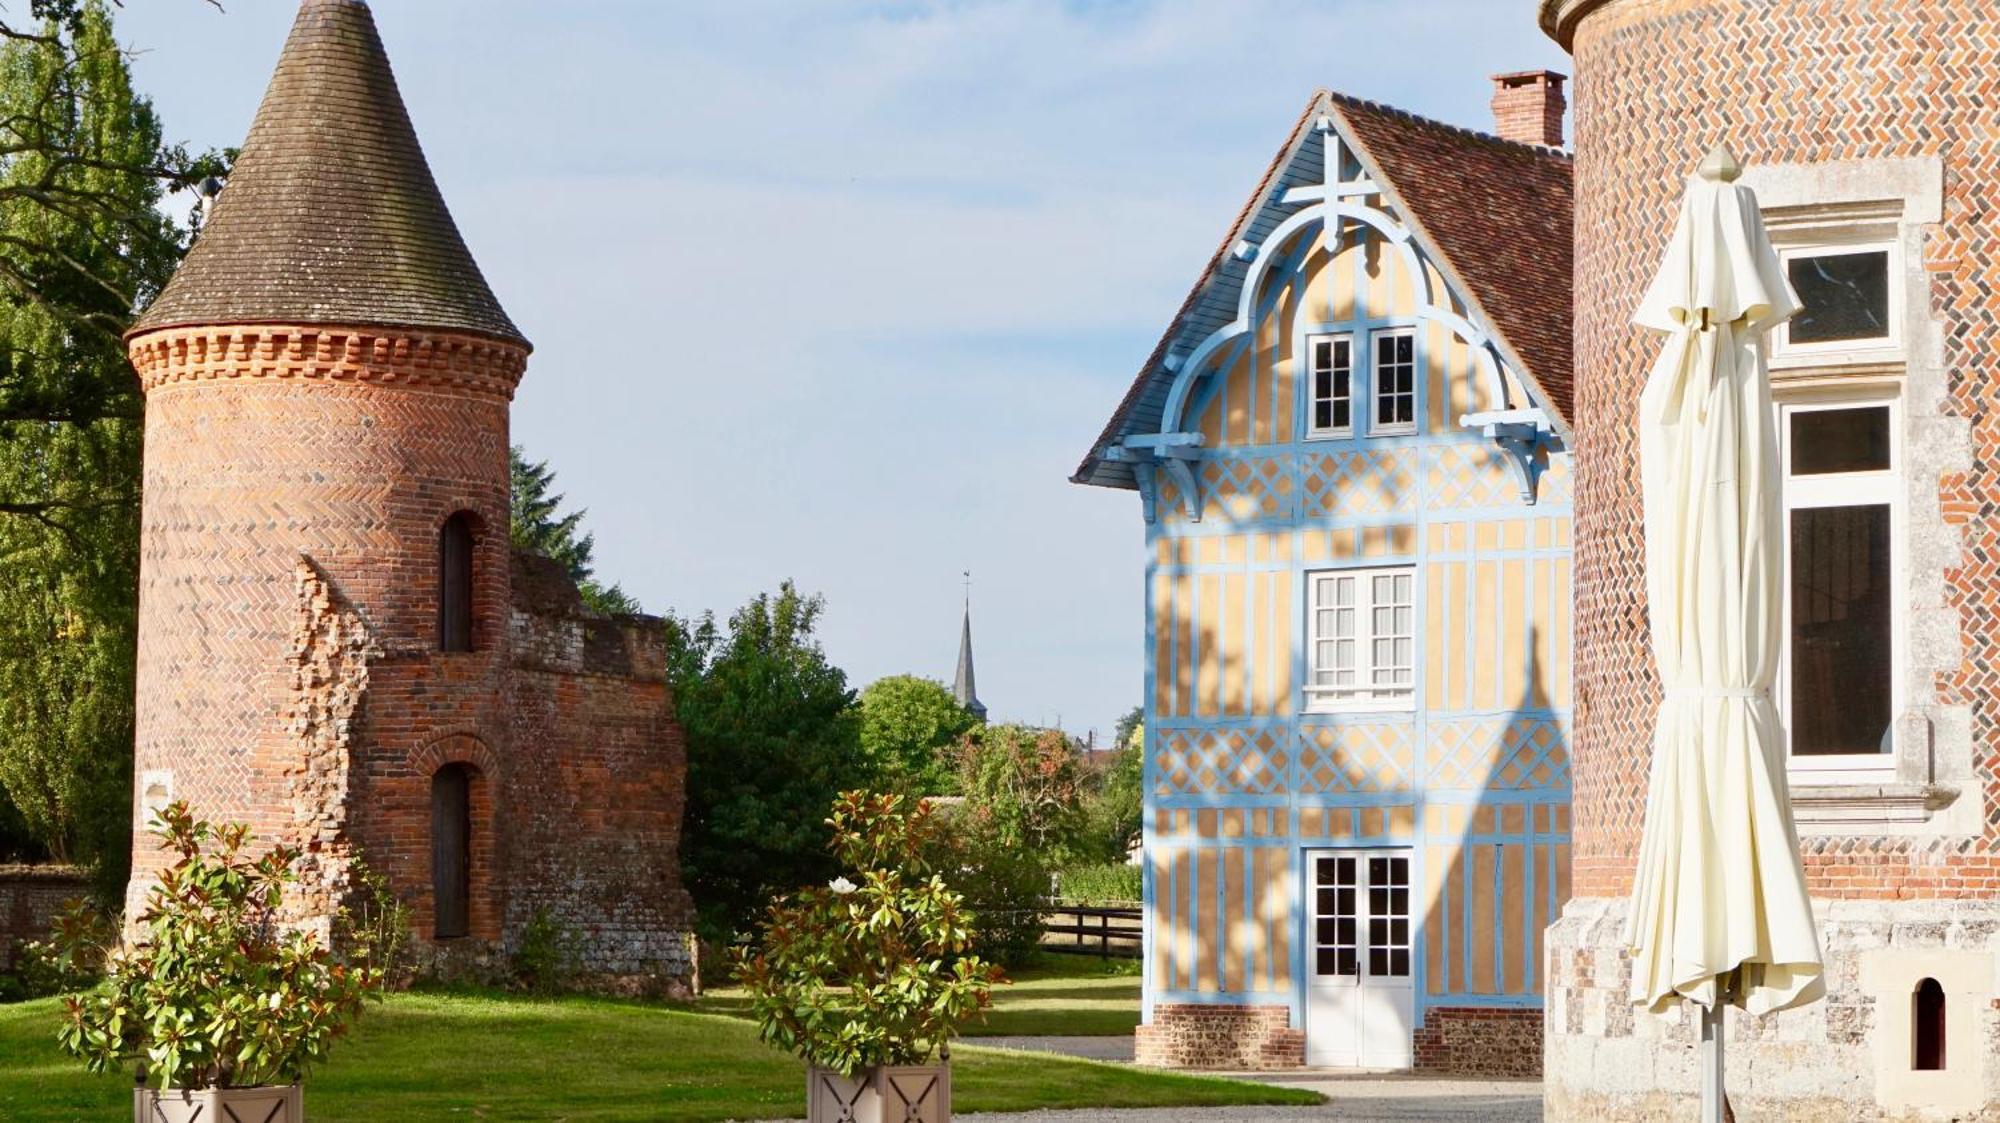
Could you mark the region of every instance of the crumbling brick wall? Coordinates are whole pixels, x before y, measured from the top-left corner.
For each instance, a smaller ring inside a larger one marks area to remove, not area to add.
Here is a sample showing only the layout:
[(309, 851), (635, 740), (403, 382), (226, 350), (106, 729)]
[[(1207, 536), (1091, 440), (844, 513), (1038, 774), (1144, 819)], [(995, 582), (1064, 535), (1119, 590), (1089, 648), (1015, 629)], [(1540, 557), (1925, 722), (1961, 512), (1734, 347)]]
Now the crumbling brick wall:
[(70, 865), (0, 865), (0, 971), (12, 967), (19, 946), (27, 942), (47, 938), (57, 915), (68, 901), (87, 897), (91, 888), (87, 871)]
[(508, 927), (516, 930), (540, 909), (581, 937), (586, 969), (624, 986), (651, 989), (679, 987), (690, 974), (692, 905), (679, 879), (679, 841), (684, 805), (685, 748), (665, 677), (665, 624), (651, 617), (598, 618), (585, 613), (561, 568), (545, 558), (515, 556), (514, 662), (508, 706), (513, 721), (510, 791), (519, 794), (512, 815), (514, 890), (508, 901)]

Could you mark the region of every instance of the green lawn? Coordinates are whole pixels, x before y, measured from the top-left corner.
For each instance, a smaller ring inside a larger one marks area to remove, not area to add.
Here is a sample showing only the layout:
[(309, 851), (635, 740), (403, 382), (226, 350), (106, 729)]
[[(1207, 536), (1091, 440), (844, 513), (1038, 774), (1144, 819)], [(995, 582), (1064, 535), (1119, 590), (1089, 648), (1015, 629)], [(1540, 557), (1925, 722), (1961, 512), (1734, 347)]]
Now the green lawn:
[[(453, 1120), (708, 1120), (794, 1117), (803, 1113), (803, 1078), (798, 1062), (757, 1042), (754, 1027), (738, 1018), (589, 997), (542, 1001), (487, 995), (403, 994), (371, 1009), (357, 1033), (307, 1085), (308, 1116), (316, 1123)], [(955, 1106), (962, 1111), (1079, 1107), (1316, 1103), (1318, 1096), (1293, 1090), (965, 1046), (954, 1055)], [(58, 1053), (52, 1041), (58, 1006), (53, 999), (0, 1006), (0, 1118), (13, 1123), (61, 1123), (114, 1120), (129, 1112), (129, 1087), (121, 1077), (89, 1077)], [(1029, 1023), (1043, 1015), (1028, 1005), (1018, 1015)], [(1048, 992), (1075, 988), (1072, 977)]]
[[(1140, 984), (1137, 961), (1048, 954), (1033, 966), (1008, 972), (1012, 985), (995, 988), (995, 1003), (983, 1022), (975, 1020), (964, 1027), (965, 1037), (1032, 1035), (1116, 1036), (1130, 1034), (1139, 1022)], [(704, 1011), (743, 1016), (749, 1002), (743, 990), (731, 988), (711, 990), (692, 1008)]]

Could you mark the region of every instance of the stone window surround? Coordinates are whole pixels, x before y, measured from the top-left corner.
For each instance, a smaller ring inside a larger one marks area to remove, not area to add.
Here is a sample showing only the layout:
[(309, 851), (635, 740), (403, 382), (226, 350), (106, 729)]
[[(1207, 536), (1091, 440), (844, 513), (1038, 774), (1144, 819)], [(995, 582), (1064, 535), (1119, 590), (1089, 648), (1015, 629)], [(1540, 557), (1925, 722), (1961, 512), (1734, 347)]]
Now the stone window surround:
[(1809, 773), (1794, 773), (1793, 804), (1802, 835), (1978, 836), (1983, 826), (1978, 798), (1957, 799), (1960, 791), (1975, 791), (1970, 710), (1939, 703), (1933, 683), (1963, 660), (1959, 613), (1945, 601), (1944, 573), (1959, 561), (1959, 533), (1944, 521), (1940, 504), (1940, 480), (1972, 463), (1968, 422), (1941, 413), (1950, 386), (1942, 325), (1932, 316), (1924, 249), (1926, 231), (1943, 220), (1942, 160), (1932, 157), (1751, 165), (1741, 180), (1756, 191), (1773, 241), (1777, 246), (1883, 243), (1894, 245), (1892, 294), (1897, 338), (1888, 346), (1868, 344), (1773, 357), (1773, 386), (1781, 396), (1807, 396), (1830, 385), (1895, 391), (1900, 398), (1903, 506), (1902, 626), (1906, 643), (1901, 663), (1894, 774), (1878, 781), (1815, 783)]

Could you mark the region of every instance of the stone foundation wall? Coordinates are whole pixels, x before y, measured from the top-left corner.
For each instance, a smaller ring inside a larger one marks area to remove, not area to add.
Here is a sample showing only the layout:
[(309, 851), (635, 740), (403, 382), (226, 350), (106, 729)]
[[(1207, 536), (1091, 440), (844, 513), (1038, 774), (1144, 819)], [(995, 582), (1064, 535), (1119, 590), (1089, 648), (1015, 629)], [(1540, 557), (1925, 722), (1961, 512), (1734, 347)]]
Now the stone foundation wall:
[[(1827, 971), (1825, 1001), (1761, 1018), (1730, 1009), (1726, 1017), (1727, 1082), (1738, 1118), (1853, 1123), (1872, 1121), (2000, 1119), (2000, 1012), (1993, 1004), (1995, 954), (2000, 951), (2000, 903), (1988, 901), (1815, 901)], [(1574, 898), (1548, 934), (1544, 1089), (1548, 1120), (1631, 1121), (1694, 1117), (1698, 1086), (1698, 1014), (1678, 1008), (1670, 1016), (1652, 1016), (1629, 1005), (1630, 963), (1623, 946), (1624, 898)], [(1946, 993), (1946, 1069), (1938, 1072), (1912, 1072), (1910, 1024), (1914, 987), (1924, 978), (1936, 978)]]
[(1536, 1078), (1542, 1075), (1543, 1017), (1540, 1009), (1477, 1007), (1433, 1007), (1426, 1011), (1424, 1024), (1413, 1033), (1416, 1070), (1514, 1078)]
[(68, 901), (88, 896), (90, 883), (85, 870), (65, 865), (0, 865), (0, 970), (11, 968), (19, 944), (46, 938), (57, 914)]
[(1290, 1010), (1284, 1005), (1235, 1006), (1196, 1004), (1163, 1004), (1154, 1006), (1151, 1020), (1135, 1030), (1135, 1062), (1142, 1066), (1242, 1070), (1269, 1070), (1301, 1067), (1304, 1063), (1304, 1031), (1290, 1027)]

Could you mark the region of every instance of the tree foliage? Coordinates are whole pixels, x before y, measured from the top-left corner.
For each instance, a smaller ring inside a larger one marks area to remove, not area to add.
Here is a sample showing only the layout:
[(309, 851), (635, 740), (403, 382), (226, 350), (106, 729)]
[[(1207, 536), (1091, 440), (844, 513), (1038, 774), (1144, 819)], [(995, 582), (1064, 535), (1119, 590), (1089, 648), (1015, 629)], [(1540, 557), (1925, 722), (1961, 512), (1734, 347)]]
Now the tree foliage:
[(919, 794), (945, 794), (955, 788), (951, 747), (979, 722), (940, 682), (916, 676), (902, 675), (880, 678), (860, 692), (860, 745), (862, 753), (883, 784)]
[(586, 606), (595, 612), (610, 615), (639, 613), (639, 603), (615, 583), (604, 585), (594, 577), (594, 534), (580, 531), (587, 509), (562, 512), (563, 494), (554, 493), (555, 474), (546, 461), (530, 462), (521, 446), (510, 447), (511, 504), (510, 535), (514, 545), (561, 563), (576, 584)]
[(0, 784), (26, 828), (54, 857), (95, 863), (104, 889), (123, 881), (129, 845), (129, 804), (136, 629), (141, 399), (120, 338), (137, 304), (162, 288), (180, 258), (183, 234), (157, 210), (168, 164), (185, 160), (162, 146), (160, 126), (148, 101), (135, 93), (103, 0), (35, 5), (34, 12), (52, 17), (36, 33), (0, 24)]
[(987, 725), (962, 737), (957, 753), (959, 783), (967, 801), (967, 810), (983, 827), (992, 829), (997, 844), (1034, 851), (1046, 865), (1059, 866), (1075, 855), (1085, 781), (1075, 745), (1062, 731), (1015, 725)]
[(669, 674), (687, 744), (687, 812), (682, 848), (684, 874), (706, 935), (725, 939), (745, 930), (776, 892), (824, 880), (834, 872), (823, 811), (841, 791), (862, 786), (871, 778), (859, 748), (859, 717), (844, 673), (829, 662), (814, 633), (824, 602), (801, 594), (788, 580), (775, 595), (762, 593), (720, 625), (711, 612), (693, 619), (668, 616)]

